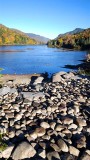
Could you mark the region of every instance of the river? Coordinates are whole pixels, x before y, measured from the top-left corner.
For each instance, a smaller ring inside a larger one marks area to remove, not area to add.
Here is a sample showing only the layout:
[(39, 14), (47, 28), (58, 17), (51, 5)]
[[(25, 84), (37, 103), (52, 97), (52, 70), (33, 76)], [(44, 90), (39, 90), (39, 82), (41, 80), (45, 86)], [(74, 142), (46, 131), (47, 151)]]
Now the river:
[(0, 46), (0, 68), (1, 68), (5, 69), (1, 72), (4, 74), (26, 74), (39, 73), (43, 73), (48, 72), (49, 75), (60, 71), (65, 71), (67, 72), (72, 70), (70, 69), (64, 68), (66, 64), (67, 65), (76, 65), (81, 63), (81, 60), (85, 59), (86, 51), (71, 51), (63, 50), (56, 48), (49, 48), (45, 45), (41, 45), (31, 46), (25, 45), (27, 46)]

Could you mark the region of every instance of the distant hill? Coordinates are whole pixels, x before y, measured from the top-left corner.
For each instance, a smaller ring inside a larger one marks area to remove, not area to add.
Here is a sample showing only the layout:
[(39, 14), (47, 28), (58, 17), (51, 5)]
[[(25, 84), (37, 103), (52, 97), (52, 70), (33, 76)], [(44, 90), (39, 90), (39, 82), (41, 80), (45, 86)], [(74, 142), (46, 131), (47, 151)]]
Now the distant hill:
[(83, 29), (85, 30), (79, 28), (78, 30), (78, 28), (73, 31), (68, 32), (62, 35), (61, 33), (56, 39), (55, 39), (48, 42), (48, 46), (51, 47), (65, 48), (70, 49), (76, 49), (81, 50), (90, 49), (90, 28), (86, 29)]
[(69, 34), (70, 35), (82, 32), (83, 30), (84, 32), (84, 29), (78, 28), (77, 28), (72, 31), (67, 32), (63, 34), (59, 34), (57, 38), (62, 37)]
[(41, 43), (45, 43), (46, 44), (50, 39), (43, 36), (38, 35), (31, 33), (26, 33), (28, 36), (32, 38)]
[(18, 45), (23, 44), (21, 45), (28, 44), (37, 44), (37, 41), (29, 37), (29, 36), (22, 32), (18, 30), (12, 29), (9, 28), (1, 24), (0, 25), (0, 45)]

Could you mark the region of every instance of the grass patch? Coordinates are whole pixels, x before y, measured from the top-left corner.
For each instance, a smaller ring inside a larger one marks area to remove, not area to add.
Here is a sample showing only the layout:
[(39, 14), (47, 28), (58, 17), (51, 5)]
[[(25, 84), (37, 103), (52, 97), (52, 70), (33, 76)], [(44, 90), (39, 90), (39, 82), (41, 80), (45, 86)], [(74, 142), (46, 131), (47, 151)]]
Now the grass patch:
[(7, 147), (8, 145), (4, 142), (3, 141), (3, 136), (5, 135), (1, 134), (0, 135), (0, 152), (4, 151)]

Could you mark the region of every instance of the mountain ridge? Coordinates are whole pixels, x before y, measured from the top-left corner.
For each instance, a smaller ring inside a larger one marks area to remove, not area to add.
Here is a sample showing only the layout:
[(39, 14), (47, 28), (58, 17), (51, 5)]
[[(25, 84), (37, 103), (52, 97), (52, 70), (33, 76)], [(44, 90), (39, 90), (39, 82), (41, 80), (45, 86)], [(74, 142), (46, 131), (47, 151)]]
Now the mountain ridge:
[(22, 45), (31, 44), (37, 44), (37, 41), (31, 38), (23, 32), (16, 31), (15, 29), (11, 29), (11, 28), (4, 26), (6, 25), (0, 24), (0, 45), (17, 45), (24, 44)]
[(26, 33), (26, 34), (37, 41), (41, 43), (45, 43), (46, 44), (50, 39), (46, 37), (36, 34), (32, 33)]
[(56, 37), (58, 38), (69, 34), (71, 35), (74, 34), (79, 33), (85, 30), (85, 29), (80, 28), (76, 28), (73, 30), (68, 32), (62, 33), (64, 34), (60, 34)]
[(54, 47), (63, 48), (70, 49), (83, 50), (90, 49), (90, 28), (84, 29), (76, 28), (75, 30), (68, 32), (67, 32), (64, 34), (59, 34), (58, 37), (57, 37), (54, 39), (48, 42), (48, 46), (50, 47)]

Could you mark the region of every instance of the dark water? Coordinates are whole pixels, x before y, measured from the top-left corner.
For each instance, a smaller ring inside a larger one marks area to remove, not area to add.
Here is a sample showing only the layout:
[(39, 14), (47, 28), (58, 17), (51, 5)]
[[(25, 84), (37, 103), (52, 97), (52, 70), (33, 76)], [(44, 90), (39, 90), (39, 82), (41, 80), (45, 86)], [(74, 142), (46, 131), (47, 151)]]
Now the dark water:
[(53, 48), (49, 48), (46, 46), (0, 46), (0, 68), (1, 68), (5, 69), (2, 72), (2, 73), (7, 74), (24, 74), (39, 73), (43, 73), (47, 72), (50, 74), (55, 73), (61, 71), (70, 71), (70, 69), (63, 68), (64, 66), (70, 64), (68, 65), (73, 65), (80, 64), (81, 62), (80, 60), (84, 59), (86, 54), (86, 52), (84, 51), (62, 51), (61, 49)]

